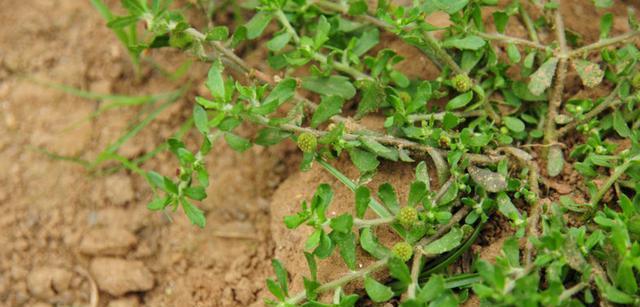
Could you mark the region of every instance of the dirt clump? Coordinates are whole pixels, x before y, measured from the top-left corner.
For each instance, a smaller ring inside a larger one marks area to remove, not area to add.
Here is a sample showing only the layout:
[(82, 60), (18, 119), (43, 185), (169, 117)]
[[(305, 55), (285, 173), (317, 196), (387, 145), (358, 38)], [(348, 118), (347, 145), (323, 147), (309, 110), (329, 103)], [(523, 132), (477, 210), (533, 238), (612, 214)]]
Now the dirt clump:
[(136, 245), (138, 240), (135, 235), (126, 229), (116, 228), (96, 228), (88, 231), (83, 237), (78, 248), (80, 252), (89, 255), (120, 256), (125, 255)]
[(150, 290), (154, 284), (154, 278), (152, 273), (146, 268), (142, 262), (138, 261), (134, 261), (115, 258), (96, 258), (91, 261), (90, 268), (90, 272), (95, 279), (99, 289), (108, 293), (114, 296), (119, 296), (131, 292), (137, 292)]

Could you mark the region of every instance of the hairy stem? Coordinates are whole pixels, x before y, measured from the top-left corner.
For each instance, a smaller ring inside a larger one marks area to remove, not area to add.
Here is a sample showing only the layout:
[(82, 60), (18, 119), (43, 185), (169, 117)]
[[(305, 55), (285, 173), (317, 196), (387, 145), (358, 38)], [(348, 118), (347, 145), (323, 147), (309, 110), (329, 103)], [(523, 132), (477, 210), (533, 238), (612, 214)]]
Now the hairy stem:
[(591, 208), (585, 217), (587, 221), (592, 218), (599, 206), (598, 205), (600, 201), (607, 192), (616, 181), (619, 177), (623, 175), (629, 167), (631, 167), (634, 162), (640, 161), (640, 154), (636, 154), (636, 155), (628, 159), (622, 164), (614, 168), (614, 172), (613, 173), (598, 190), (597, 192), (591, 200)]
[(618, 36), (606, 39), (600, 40), (599, 41), (582, 47), (574, 50), (568, 53), (568, 57), (578, 57), (583, 56), (591, 52), (602, 50), (604, 48), (613, 45), (626, 42), (640, 35), (640, 31), (636, 30)]
[[(320, 286), (316, 289), (316, 293), (321, 293), (332, 290), (347, 284), (352, 281), (362, 278), (369, 274), (373, 273), (384, 268), (388, 261), (388, 259), (384, 259), (376, 262), (367, 267), (357, 271), (349, 273), (337, 279), (331, 281)], [(306, 297), (306, 291), (303, 290), (290, 298), (286, 300), (286, 303), (295, 305), (303, 301)]]
[(556, 137), (561, 137), (574, 129), (578, 126), (587, 122), (598, 115), (609, 107), (613, 107), (619, 104), (623, 103), (623, 101), (618, 99), (618, 92), (623, 83), (624, 82), (620, 82), (611, 92), (605, 99), (603, 102), (584, 115), (581, 119), (573, 121), (557, 130)]
[(516, 37), (514, 37), (498, 33), (489, 33), (478, 31), (473, 31), (474, 34), (483, 38), (490, 40), (504, 43), (508, 44), (512, 44), (526, 46), (531, 47), (542, 50), (547, 51), (549, 50), (549, 47), (543, 45), (537, 42), (532, 41)]

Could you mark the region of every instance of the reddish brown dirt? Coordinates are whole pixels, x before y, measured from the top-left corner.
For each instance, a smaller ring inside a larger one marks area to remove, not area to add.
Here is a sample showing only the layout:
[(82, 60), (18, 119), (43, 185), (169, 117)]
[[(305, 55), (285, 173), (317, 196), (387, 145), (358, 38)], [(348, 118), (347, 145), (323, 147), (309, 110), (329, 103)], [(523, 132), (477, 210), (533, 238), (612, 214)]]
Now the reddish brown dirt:
[[(125, 51), (87, 1), (44, 0), (0, 1), (0, 210), (0, 306), (88, 306), (92, 295), (98, 295), (98, 306), (261, 306), (266, 293), (263, 280), (271, 274), (270, 261), (275, 254), (291, 269), (298, 290), (300, 275), (307, 275), (300, 249), (304, 232), (285, 233), (281, 223), (282, 217), (298, 208), (301, 199), (309, 199), (319, 181), (331, 183), (336, 191), (333, 207), (336, 213), (348, 211), (353, 202), (352, 195), (317, 167), (309, 173), (295, 175), (281, 185), (282, 181), (297, 170), (297, 154), (290, 143), (269, 149), (255, 147), (243, 154), (236, 154), (220, 142), (209, 156), (208, 165), (212, 178), (208, 199), (199, 205), (207, 212), (207, 226), (203, 231), (191, 226), (181, 212), (171, 215), (173, 222), (162, 214), (148, 212), (145, 205), (152, 195), (146, 182), (138, 175), (122, 170), (106, 175), (98, 175), (77, 164), (51, 159), (37, 149), (41, 148), (60, 154), (91, 159), (130, 128), (148, 108), (140, 107), (111, 110), (92, 120), (82, 121), (100, 106), (98, 101), (81, 99), (34, 83), (33, 79), (53, 81), (91, 91), (137, 95), (165, 92), (189, 82), (196, 85), (181, 99), (162, 113), (157, 120), (117, 151), (127, 158), (139, 157), (163, 143), (189, 115), (194, 94), (205, 92), (200, 85), (207, 68), (205, 64), (194, 64), (186, 76), (175, 82), (146, 65), (140, 80), (135, 77)], [(568, 28), (580, 32), (586, 41), (596, 40), (599, 23), (591, 22), (598, 13), (583, 1), (563, 1), (563, 8)], [(432, 67), (410, 65), (414, 59), (425, 63), (423, 56), (394, 40), (387, 44), (410, 60), (398, 66), (412, 77), (435, 77)], [(402, 198), (413, 175), (408, 167), (386, 164), (372, 187), (384, 181), (393, 182)], [(160, 65), (172, 72), (189, 58), (179, 52), (162, 51), (152, 55)], [(176, 161), (169, 154), (161, 154), (142, 166), (168, 175), (175, 172)], [(617, 4), (614, 33), (624, 32), (624, 7), (630, 0)], [(483, 255), (491, 259), (500, 250), (493, 242), (502, 238), (494, 232), (481, 244), (492, 246)], [(321, 276), (328, 278), (345, 270), (338, 259), (338, 265), (325, 267)], [(264, 53), (258, 49), (248, 56), (257, 63), (263, 63)], [(104, 278), (111, 272), (118, 272), (127, 280)], [(197, 138), (189, 136), (186, 142), (195, 149)], [(390, 245), (395, 238), (383, 235), (383, 243)], [(346, 173), (355, 178), (355, 170), (349, 168)], [(95, 281), (101, 291), (91, 290)], [(579, 85), (575, 82), (573, 90), (578, 93)], [(508, 33), (521, 34), (519, 29)]]

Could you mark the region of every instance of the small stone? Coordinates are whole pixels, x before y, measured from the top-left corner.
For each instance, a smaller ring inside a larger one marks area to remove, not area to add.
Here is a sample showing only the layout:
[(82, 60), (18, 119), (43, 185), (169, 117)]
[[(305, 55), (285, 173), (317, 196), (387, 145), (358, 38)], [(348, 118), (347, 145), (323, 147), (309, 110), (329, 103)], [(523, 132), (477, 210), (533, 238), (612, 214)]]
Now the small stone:
[(138, 307), (139, 305), (139, 301), (137, 297), (133, 296), (129, 296), (127, 297), (121, 298), (110, 301), (107, 307)]
[(134, 196), (134, 192), (132, 186), (132, 182), (130, 177), (124, 174), (119, 174), (108, 177), (106, 180), (106, 187), (105, 191), (107, 199), (112, 203), (116, 205), (123, 205), (127, 203), (132, 200)]
[(80, 252), (90, 255), (106, 255), (111, 256), (124, 255), (137, 244), (137, 239), (135, 235), (126, 229), (118, 228), (98, 228), (96, 229), (92, 229), (85, 234), (82, 239), (79, 246)]
[(52, 298), (57, 294), (69, 288), (70, 281), (73, 275), (71, 272), (61, 268), (55, 267), (40, 267), (32, 270), (27, 277), (27, 286), (30, 293), (35, 297), (46, 300)]
[(99, 289), (108, 293), (114, 296), (120, 296), (129, 292), (138, 292), (150, 290), (154, 285), (154, 278), (152, 274), (144, 265), (141, 261), (136, 261), (113, 258), (104, 258), (102, 257), (93, 259), (90, 265), (90, 271), (96, 282)]

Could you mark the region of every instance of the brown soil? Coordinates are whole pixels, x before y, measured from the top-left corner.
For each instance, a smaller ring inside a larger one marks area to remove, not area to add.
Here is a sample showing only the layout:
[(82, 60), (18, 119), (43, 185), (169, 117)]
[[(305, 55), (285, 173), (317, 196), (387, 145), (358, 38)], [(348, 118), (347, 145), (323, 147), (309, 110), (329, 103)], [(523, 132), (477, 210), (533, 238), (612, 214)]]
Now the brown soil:
[[(286, 232), (281, 222), (283, 216), (295, 212), (302, 199), (310, 199), (318, 182), (332, 183), (335, 192), (332, 215), (351, 210), (354, 198), (341, 185), (317, 167), (307, 173), (297, 172), (298, 154), (291, 143), (267, 149), (256, 146), (243, 154), (235, 153), (220, 141), (209, 156), (207, 165), (212, 176), (208, 199), (200, 205), (207, 213), (207, 227), (201, 230), (191, 226), (182, 213), (171, 214), (172, 221), (162, 214), (149, 212), (145, 207), (152, 193), (142, 177), (122, 170), (106, 175), (95, 175), (79, 165), (50, 158), (37, 149), (42, 148), (59, 154), (93, 159), (104, 148), (128, 130), (147, 109), (143, 107), (111, 110), (92, 120), (83, 120), (99, 107), (99, 102), (81, 99), (34, 83), (32, 79), (47, 80), (101, 93), (148, 94), (168, 91), (188, 82), (199, 85), (206, 74), (207, 65), (194, 63), (188, 75), (177, 82), (146, 66), (139, 80), (135, 77), (125, 52), (88, 1), (25, 0), (21, 1), (0, 1), (0, 171), (0, 306), (88, 306), (92, 297), (98, 295), (98, 306), (260, 306), (265, 295), (264, 279), (272, 274), (269, 261), (275, 256), (283, 260), (292, 273), (295, 289), (300, 289), (300, 277), (308, 274), (300, 249), (305, 231)], [(194, 95), (204, 92), (204, 88), (197, 85), (118, 151), (127, 158), (142, 156), (164, 142), (189, 115)], [(583, 21), (593, 19), (596, 13), (585, 1), (564, 1), (563, 9), (568, 27), (583, 34), (585, 41), (593, 41), (598, 32), (598, 23)], [(410, 165), (386, 164), (371, 185), (373, 191), (384, 181), (391, 181), (403, 198), (413, 176)], [(399, 66), (411, 76), (435, 77), (432, 66), (411, 65), (416, 58), (420, 64), (427, 61), (412, 48), (405, 48), (396, 40), (387, 44), (410, 60)], [(163, 51), (153, 55), (162, 67), (172, 72), (189, 58), (179, 52)], [(161, 154), (142, 166), (168, 175), (175, 172), (176, 161), (169, 154)], [(322, 268), (321, 278), (329, 278), (347, 270), (337, 259), (331, 258), (320, 263), (339, 263)], [(509, 232), (492, 229), (480, 244), (492, 246), (488, 254), (498, 253), (500, 247), (492, 243)], [(394, 237), (390, 234), (379, 233), (383, 244), (392, 245)], [(265, 53), (259, 50), (249, 55), (252, 61), (261, 62)], [(624, 17), (618, 17), (613, 32), (623, 32)], [(619, 16), (624, 16), (623, 2), (613, 10)], [(187, 143), (195, 148), (197, 138), (188, 136)], [(347, 168), (347, 175), (356, 177), (354, 168)]]

